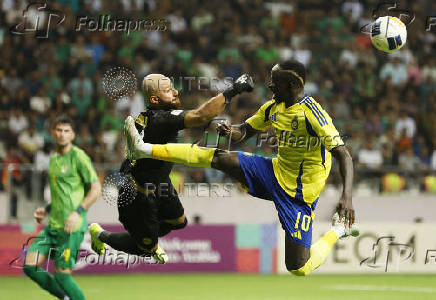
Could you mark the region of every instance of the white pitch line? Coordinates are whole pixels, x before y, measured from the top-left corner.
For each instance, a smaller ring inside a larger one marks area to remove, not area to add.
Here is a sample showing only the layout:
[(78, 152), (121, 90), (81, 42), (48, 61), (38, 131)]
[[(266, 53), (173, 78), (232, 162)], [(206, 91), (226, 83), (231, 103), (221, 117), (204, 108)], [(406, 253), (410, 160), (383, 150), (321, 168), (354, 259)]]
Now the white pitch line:
[(367, 285), (334, 285), (332, 286), (326, 286), (322, 287), (325, 289), (336, 290), (363, 291), (382, 291), (405, 292), (410, 292), (431, 293), (436, 293), (436, 289), (434, 288), (417, 287), (399, 286), (389, 286)]

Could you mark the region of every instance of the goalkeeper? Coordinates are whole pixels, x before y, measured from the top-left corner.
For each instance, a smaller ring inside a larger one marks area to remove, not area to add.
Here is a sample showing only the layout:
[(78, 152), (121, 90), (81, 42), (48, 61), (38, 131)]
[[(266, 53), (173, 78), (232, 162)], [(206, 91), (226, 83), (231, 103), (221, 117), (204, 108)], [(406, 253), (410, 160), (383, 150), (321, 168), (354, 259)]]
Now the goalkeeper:
[[(151, 255), (160, 263), (165, 263), (168, 257), (162, 248), (158, 244), (158, 238), (164, 236), (173, 230), (183, 229), (187, 224), (183, 207), (169, 177), (173, 163), (165, 162), (148, 158), (134, 160), (127, 159), (122, 163), (121, 172), (128, 175), (137, 192), (130, 195), (125, 187), (121, 187), (118, 199), (119, 220), (127, 231), (119, 233), (105, 231), (98, 223), (90, 224), (91, 244), (94, 251), (99, 254), (104, 254), (105, 243), (117, 250), (136, 255)], [(181, 104), (177, 91), (172, 86), (170, 79), (160, 74), (148, 74), (143, 81), (143, 88), (144, 96), (147, 102), (147, 109), (138, 116), (134, 122), (134, 127), (141, 133), (143, 142), (152, 143), (166, 143), (175, 141), (179, 130), (206, 125), (222, 111), (231, 98), (245, 91), (250, 92), (253, 88), (253, 82), (250, 76), (244, 74), (236, 80), (234, 84), (225, 91), (210, 99), (196, 109), (184, 111), (180, 110)]]

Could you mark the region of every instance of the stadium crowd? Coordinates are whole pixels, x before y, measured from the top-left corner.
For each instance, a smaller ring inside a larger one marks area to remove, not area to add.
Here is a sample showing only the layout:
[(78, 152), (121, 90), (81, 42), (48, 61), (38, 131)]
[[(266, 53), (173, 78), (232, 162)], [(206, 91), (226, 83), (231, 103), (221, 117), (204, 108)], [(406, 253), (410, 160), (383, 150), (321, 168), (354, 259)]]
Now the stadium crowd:
[[(41, 170), (46, 169), (53, 141), (49, 133), (49, 124), (57, 115), (66, 112), (77, 122), (76, 144), (86, 150), (95, 163), (118, 163), (123, 159), (122, 127), (125, 116), (138, 114), (144, 107), (144, 100), (140, 92), (129, 98), (117, 101), (108, 100), (102, 89), (101, 82), (105, 71), (114, 66), (123, 66), (133, 69), (139, 81), (148, 73), (162, 73), (173, 78), (185, 108), (192, 108), (225, 84), (225, 78), (236, 78), (245, 71), (255, 77), (256, 87), (254, 93), (240, 96), (223, 115), (234, 123), (239, 123), (252, 114), (271, 94), (267, 88), (270, 68), (279, 60), (293, 58), (303, 62), (308, 69), (306, 89), (329, 113), (352, 151), (356, 166), (368, 174), (383, 174), (387, 169), (399, 174), (403, 172), (434, 172), (436, 165), (436, 37), (435, 31), (425, 31), (425, 16), (436, 15), (436, 2), (415, 0), (411, 8), (416, 14), (416, 19), (408, 28), (408, 42), (401, 51), (388, 55), (373, 49), (368, 35), (360, 33), (360, 28), (372, 21), (371, 14), (378, 1), (324, 1), (318, 0), (265, 2), (258, 0), (221, 1), (179, 0), (135, 0), (113, 1), (92, 0), (74, 1), (59, 0), (51, 3), (50, 7), (66, 14), (65, 22), (51, 29), (47, 39), (36, 38), (35, 34), (19, 35), (10, 33), (10, 28), (22, 21), (26, 2), (2, 0), (0, 4), (0, 158), (2, 163), (31, 163)], [(77, 16), (97, 16), (110, 14), (113, 19), (164, 19), (166, 25), (164, 29), (131, 32), (75, 30)], [(274, 147), (255, 148), (257, 141), (253, 140), (242, 148), (266, 155), (273, 155)], [(181, 139), (194, 142), (202, 135), (202, 131), (186, 131)], [(215, 174), (197, 170), (191, 173), (198, 181)], [(15, 182), (23, 181), (20, 169), (13, 172)]]

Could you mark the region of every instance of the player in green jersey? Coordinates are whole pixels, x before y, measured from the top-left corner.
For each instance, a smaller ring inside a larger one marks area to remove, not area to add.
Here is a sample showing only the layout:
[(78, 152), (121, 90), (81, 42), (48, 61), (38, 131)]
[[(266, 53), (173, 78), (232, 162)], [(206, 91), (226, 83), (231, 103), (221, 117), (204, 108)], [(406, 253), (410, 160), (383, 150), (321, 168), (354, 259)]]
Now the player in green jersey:
[[(35, 219), (39, 223), (49, 214), (49, 224), (38, 235), (27, 252), (24, 264), (24, 273), (41, 287), (60, 299), (85, 300), (83, 292), (71, 276), (81, 242), (87, 229), (86, 215), (89, 208), (101, 194), (101, 187), (91, 161), (85, 152), (71, 143), (75, 137), (72, 120), (67, 117), (61, 116), (55, 120), (52, 129), (52, 134), (56, 141), (56, 153), (50, 157), (49, 172), (51, 199), (51, 204), (36, 209), (34, 213)], [(53, 276), (40, 267), (48, 258), (54, 260), (54, 272)]]

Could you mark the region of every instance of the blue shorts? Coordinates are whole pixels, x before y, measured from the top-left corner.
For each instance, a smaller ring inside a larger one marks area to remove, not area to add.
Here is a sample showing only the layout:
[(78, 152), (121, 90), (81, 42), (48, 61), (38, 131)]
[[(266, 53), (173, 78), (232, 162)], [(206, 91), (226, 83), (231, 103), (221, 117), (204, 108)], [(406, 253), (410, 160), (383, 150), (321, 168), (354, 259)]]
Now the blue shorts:
[(273, 170), (272, 159), (263, 157), (258, 155), (250, 154), (243, 152), (238, 153), (239, 162), (244, 173), (248, 186), (250, 195), (260, 198), (273, 201), (278, 212), (278, 216), (282, 226), (285, 231), (288, 238), (297, 243), (309, 249), (312, 241), (312, 232), (313, 214), (318, 198), (313, 204), (308, 204), (300, 200), (294, 198), (287, 194), (279, 184), (276, 178)]

